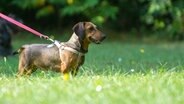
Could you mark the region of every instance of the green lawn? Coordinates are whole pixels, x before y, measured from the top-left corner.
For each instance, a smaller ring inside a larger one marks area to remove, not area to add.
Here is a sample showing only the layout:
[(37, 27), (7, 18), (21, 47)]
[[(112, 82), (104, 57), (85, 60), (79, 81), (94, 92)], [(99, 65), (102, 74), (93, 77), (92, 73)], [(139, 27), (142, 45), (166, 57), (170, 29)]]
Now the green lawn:
[[(184, 102), (184, 43), (151, 43), (147, 44), (142, 42), (133, 42), (129, 43), (125, 42), (120, 42), (107, 41), (100, 45), (91, 44), (88, 54), (86, 55), (86, 59), (85, 64), (81, 67), (78, 75), (74, 78), (68, 81), (64, 81), (59, 73), (38, 71), (31, 76), (27, 77), (16, 78), (15, 76), (17, 69), (18, 60), (18, 56), (9, 57), (8, 59), (2, 60), (0, 62), (0, 104), (183, 104)], [(17, 48), (26, 43), (39, 42), (45, 42), (44, 40), (36, 39), (25, 38), (20, 41), (20, 39), (15, 39), (13, 44), (15, 48)]]

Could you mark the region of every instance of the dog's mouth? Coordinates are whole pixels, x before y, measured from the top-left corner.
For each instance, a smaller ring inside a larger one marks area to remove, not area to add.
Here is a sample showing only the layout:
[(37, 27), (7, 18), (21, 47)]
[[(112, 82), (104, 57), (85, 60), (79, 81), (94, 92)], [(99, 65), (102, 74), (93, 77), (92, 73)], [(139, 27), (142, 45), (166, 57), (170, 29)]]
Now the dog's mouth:
[(102, 42), (99, 40), (95, 40), (94, 38), (90, 37), (89, 36), (89, 40), (94, 43), (96, 44), (100, 44)]

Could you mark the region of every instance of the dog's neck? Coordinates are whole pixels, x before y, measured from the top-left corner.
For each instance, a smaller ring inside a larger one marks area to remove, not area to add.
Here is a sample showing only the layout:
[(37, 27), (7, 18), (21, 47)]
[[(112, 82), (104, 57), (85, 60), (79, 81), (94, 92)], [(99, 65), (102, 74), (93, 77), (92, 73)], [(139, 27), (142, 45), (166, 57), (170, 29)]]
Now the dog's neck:
[(78, 51), (83, 53), (87, 53), (88, 51), (88, 45), (90, 44), (86, 44), (84, 40), (83, 41), (79, 39), (79, 38), (74, 32), (71, 37), (67, 43), (65, 44), (72, 48), (76, 49)]

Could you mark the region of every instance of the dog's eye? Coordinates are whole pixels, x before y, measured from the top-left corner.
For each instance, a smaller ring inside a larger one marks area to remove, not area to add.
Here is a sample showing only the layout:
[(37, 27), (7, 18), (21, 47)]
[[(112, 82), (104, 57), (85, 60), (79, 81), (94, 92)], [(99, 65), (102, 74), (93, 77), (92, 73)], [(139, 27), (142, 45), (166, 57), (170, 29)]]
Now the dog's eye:
[(92, 27), (89, 27), (88, 30), (91, 34), (92, 33), (96, 30)]
[(88, 29), (89, 31), (93, 31), (95, 29), (93, 27), (89, 27)]

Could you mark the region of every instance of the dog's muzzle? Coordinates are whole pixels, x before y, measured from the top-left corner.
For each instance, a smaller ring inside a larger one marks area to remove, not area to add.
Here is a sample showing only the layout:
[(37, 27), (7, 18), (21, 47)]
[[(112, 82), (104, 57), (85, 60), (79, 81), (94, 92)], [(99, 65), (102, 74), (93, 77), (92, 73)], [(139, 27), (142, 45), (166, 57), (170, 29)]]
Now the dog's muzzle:
[(100, 44), (106, 37), (106, 35), (104, 35), (99, 39), (98, 40), (93, 38), (94, 37), (89, 37), (89, 40), (94, 43), (96, 44)]

